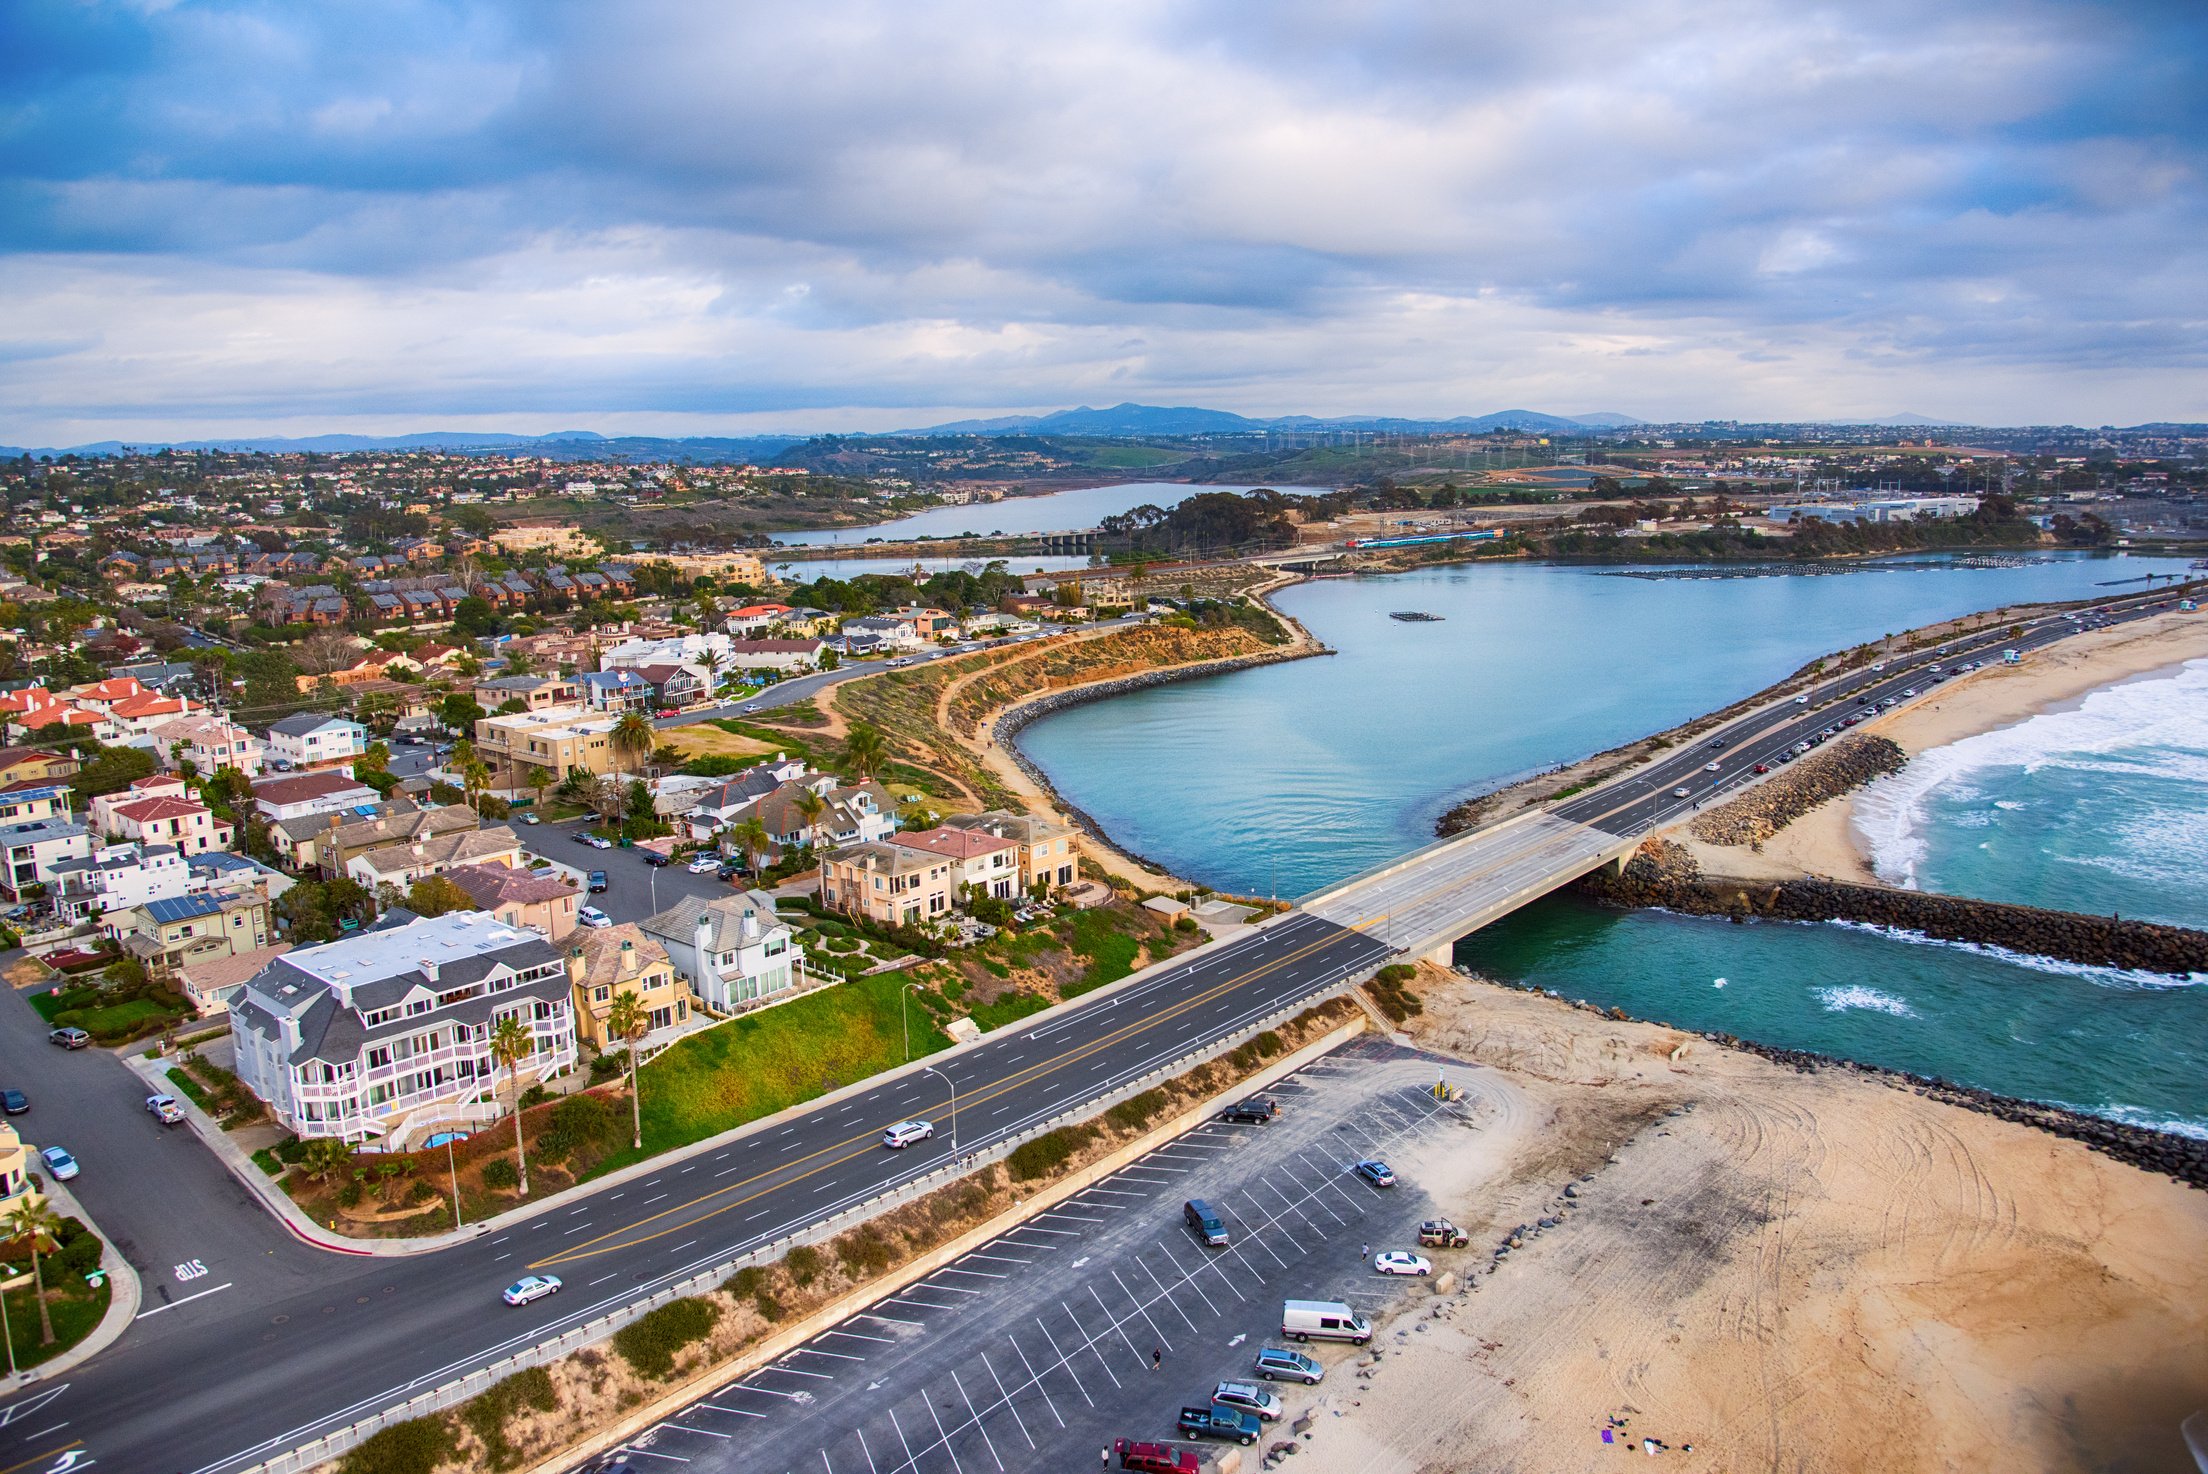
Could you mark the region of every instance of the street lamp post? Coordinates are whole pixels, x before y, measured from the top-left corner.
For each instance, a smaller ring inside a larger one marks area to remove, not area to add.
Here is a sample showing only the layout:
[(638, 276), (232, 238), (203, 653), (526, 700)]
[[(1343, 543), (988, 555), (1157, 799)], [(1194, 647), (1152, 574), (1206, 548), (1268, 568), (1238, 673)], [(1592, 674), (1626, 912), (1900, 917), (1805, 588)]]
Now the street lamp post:
[(12, 1328), (8, 1327), (5, 1305), (4, 1294), (0, 1294), (0, 1339), (6, 1340), (8, 1352), (9, 1375), (11, 1382), (20, 1377), (12, 1344)]
[(958, 1149), (957, 1104), (955, 1084), (947, 1074), (933, 1066), (923, 1066), (923, 1072), (934, 1074), (943, 1080), (950, 1092), (951, 1120), (951, 1143), (955, 1154)]
[(458, 1187), (453, 1133), (447, 1131), (448, 1169), (451, 1179), (454, 1202), (456, 1231), (464, 1225), (461, 1196)]
[(904, 1040), (904, 1060), (909, 1063), (911, 1059), (909, 1019), (909, 994), (921, 984), (908, 982), (900, 989), (900, 1009)]

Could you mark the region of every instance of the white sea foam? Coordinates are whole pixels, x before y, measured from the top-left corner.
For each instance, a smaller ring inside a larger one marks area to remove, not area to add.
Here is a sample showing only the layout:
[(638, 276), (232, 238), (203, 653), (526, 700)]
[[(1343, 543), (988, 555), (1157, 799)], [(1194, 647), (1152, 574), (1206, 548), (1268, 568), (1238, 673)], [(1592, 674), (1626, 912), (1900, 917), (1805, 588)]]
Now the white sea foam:
[(1872, 933), (1896, 942), (1953, 949), (1972, 953), (2037, 972), (2073, 976), (2105, 986), (2135, 988), (2164, 988), (2193, 986), (2208, 982), (2208, 974), (2197, 973), (2182, 975), (2084, 964), (2010, 949), (1996, 945), (1935, 938), (1921, 932), (1865, 922), (1837, 920), (1823, 924)]
[(2164, 1116), (2126, 1105), (2113, 1105), (2104, 1107), (2066, 1107), (2090, 1114), (2096, 1114), (2126, 1124), (2162, 1132), (2200, 1139), (2208, 1139), (2208, 1122), (2196, 1118)]
[[(2074, 709), (2042, 714), (2011, 727), (1977, 735), (1916, 755), (1902, 771), (1869, 784), (1856, 801), (1854, 823), (1869, 846), (1876, 872), (1888, 882), (1914, 888), (1928, 849), (1924, 832), (1928, 802), (1935, 792), (1958, 797), (1977, 791), (1968, 786), (1969, 776), (1994, 768), (2020, 768), (2029, 773), (2047, 765), (2086, 771), (2148, 775), (2208, 787), (2208, 660), (2194, 660), (2170, 676), (2115, 685), (2094, 692)], [(2185, 816), (2168, 816), (2179, 832), (2159, 833), (2156, 841), (2208, 853), (2208, 801)]]
[(1882, 1012), (1896, 1017), (1913, 1018), (1919, 1016), (1904, 1000), (1863, 985), (1823, 986), (1814, 990), (1827, 1011), (1838, 1012), (1857, 1010)]

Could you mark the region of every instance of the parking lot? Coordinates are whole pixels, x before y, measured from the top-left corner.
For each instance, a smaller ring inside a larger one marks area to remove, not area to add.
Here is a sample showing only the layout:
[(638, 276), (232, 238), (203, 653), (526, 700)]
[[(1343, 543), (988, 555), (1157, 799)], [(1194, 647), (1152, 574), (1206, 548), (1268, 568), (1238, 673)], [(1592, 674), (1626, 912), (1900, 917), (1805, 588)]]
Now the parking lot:
[[(690, 1464), (703, 1471), (820, 1470), (824, 1474), (918, 1474), (922, 1471), (1065, 1469), (1120, 1437), (1173, 1440), (1178, 1409), (1208, 1402), (1216, 1381), (1251, 1378), (1254, 1352), (1280, 1340), (1281, 1301), (1292, 1297), (1347, 1301), (1369, 1317), (1425, 1284), (1376, 1275), (1366, 1258), (1381, 1249), (1415, 1249), (1416, 1223), (1437, 1211), (1419, 1188), (1418, 1163), (1456, 1146), (1489, 1115), (1480, 1076), (1452, 1064), (1449, 1075), (1466, 1092), (1446, 1105), (1434, 1100), (1435, 1059), (1368, 1036), (1329, 1055), (1270, 1089), (1283, 1114), (1267, 1126), (1206, 1123), (920, 1281), (880, 1300), (772, 1364), (725, 1384), (625, 1446), (639, 1466)], [(1205, 1197), (1229, 1222), (1230, 1245), (1207, 1250), (1183, 1223), (1182, 1204)], [(1333, 1375), (1315, 1388), (1273, 1383), (1286, 1408), (1265, 1439), (1285, 1438), (1297, 1412), (1341, 1388)], [(1386, 1157), (1401, 1185), (1378, 1191), (1348, 1171), (1365, 1156)], [(1316, 1341), (1302, 1348), (1333, 1369), (1358, 1353)], [(1429, 1250), (1439, 1273), (1463, 1254)]]

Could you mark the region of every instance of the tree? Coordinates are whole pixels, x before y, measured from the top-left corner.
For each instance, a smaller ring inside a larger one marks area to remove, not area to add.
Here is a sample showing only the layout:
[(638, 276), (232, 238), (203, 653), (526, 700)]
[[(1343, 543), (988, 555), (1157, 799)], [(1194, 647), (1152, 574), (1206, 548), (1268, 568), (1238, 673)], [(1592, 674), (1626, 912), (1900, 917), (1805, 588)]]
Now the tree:
[(122, 790), (138, 779), (151, 775), (158, 764), (151, 754), (135, 748), (101, 748), (91, 753), (71, 780), (71, 788), (83, 799)]
[(608, 735), (616, 752), (632, 762), (651, 753), (656, 743), (656, 734), (650, 719), (635, 711), (629, 711), (620, 717)]
[(488, 714), (469, 694), (456, 692), (447, 695), (438, 703), (437, 714), (439, 721), (447, 730), (464, 737), (473, 735), (476, 724)]
[(610, 777), (600, 777), (593, 782), (586, 797), (587, 804), (607, 826), (616, 824), (626, 810), (627, 798), (619, 783)]
[(333, 1137), (318, 1137), (309, 1141), (304, 1148), (301, 1161), (302, 1169), (319, 1183), (326, 1183), (331, 1175), (349, 1166), (354, 1155), (346, 1141)]
[(473, 637), (494, 635), (498, 632), (499, 624), (497, 613), (487, 601), (471, 593), (454, 606), (453, 627), (455, 631)]
[(625, 808), (628, 818), (641, 822), (654, 818), (656, 812), (653, 796), (649, 787), (642, 779), (631, 782), (626, 791)]
[(522, 779), (523, 783), (532, 789), (538, 807), (542, 808), (546, 789), (552, 786), (554, 779), (551, 770), (543, 766), (531, 764), (524, 765)]
[(847, 764), (856, 778), (862, 782), (877, 776), (888, 759), (888, 748), (885, 738), (879, 729), (867, 723), (854, 723), (850, 727), (846, 741), (845, 755)]
[(535, 1047), (533, 1034), (516, 1016), (508, 1014), (497, 1021), (490, 1038), (490, 1049), (495, 1061), (507, 1069), (515, 1092), (514, 1116), (520, 1193), (525, 1198), (528, 1194), (528, 1186), (518, 1071), (519, 1063), (533, 1056)]
[(615, 994), (605, 1022), (610, 1033), (625, 1042), (628, 1056), (630, 1093), (632, 1098), (633, 1148), (641, 1150), (641, 1124), (637, 1045), (649, 1028), (649, 1018), (638, 991), (632, 988)]
[(756, 875), (761, 857), (771, 848), (772, 840), (761, 821), (754, 815), (746, 818), (729, 830), (729, 836), (738, 846), (744, 855), (747, 870)]
[(721, 688), (720, 673), (724, 659), (720, 649), (707, 645), (698, 658), (705, 675), (706, 695), (710, 698), (717, 696)]
[(817, 825), (827, 808), (827, 803), (817, 791), (808, 788), (801, 791), (793, 801), (793, 806), (806, 828), (810, 843), (818, 859), (818, 875), (817, 888), (819, 896), (825, 897), (825, 858), (818, 856), (819, 845)]
[(463, 791), (469, 804), (473, 805), (489, 784), (490, 770), (478, 757), (471, 742), (463, 739), (455, 743), (446, 765), (462, 779)]
[(30, 1254), (34, 1277), (34, 1290), (39, 1312), (42, 1345), (51, 1345), (55, 1340), (50, 1311), (44, 1296), (41, 1256), (58, 1248), (58, 1235), (62, 1225), (59, 1216), (45, 1199), (27, 1195), (4, 1217), (10, 1239), (25, 1245)]
[(436, 917), (450, 912), (479, 909), (474, 899), (453, 881), (443, 875), (429, 875), (416, 880), (409, 889), (406, 898), (407, 907), (422, 917)]

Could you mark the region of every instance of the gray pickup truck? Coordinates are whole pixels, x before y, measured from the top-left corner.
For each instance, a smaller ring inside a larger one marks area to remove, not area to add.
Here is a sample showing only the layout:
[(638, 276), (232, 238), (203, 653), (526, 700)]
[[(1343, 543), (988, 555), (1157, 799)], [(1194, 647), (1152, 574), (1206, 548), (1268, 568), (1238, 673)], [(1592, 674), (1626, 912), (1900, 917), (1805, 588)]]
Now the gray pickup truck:
[(1178, 1420), (1178, 1428), (1184, 1436), (1232, 1439), (1245, 1446), (1253, 1444), (1262, 1433), (1263, 1424), (1256, 1414), (1214, 1403), (1208, 1407), (1182, 1407)]

